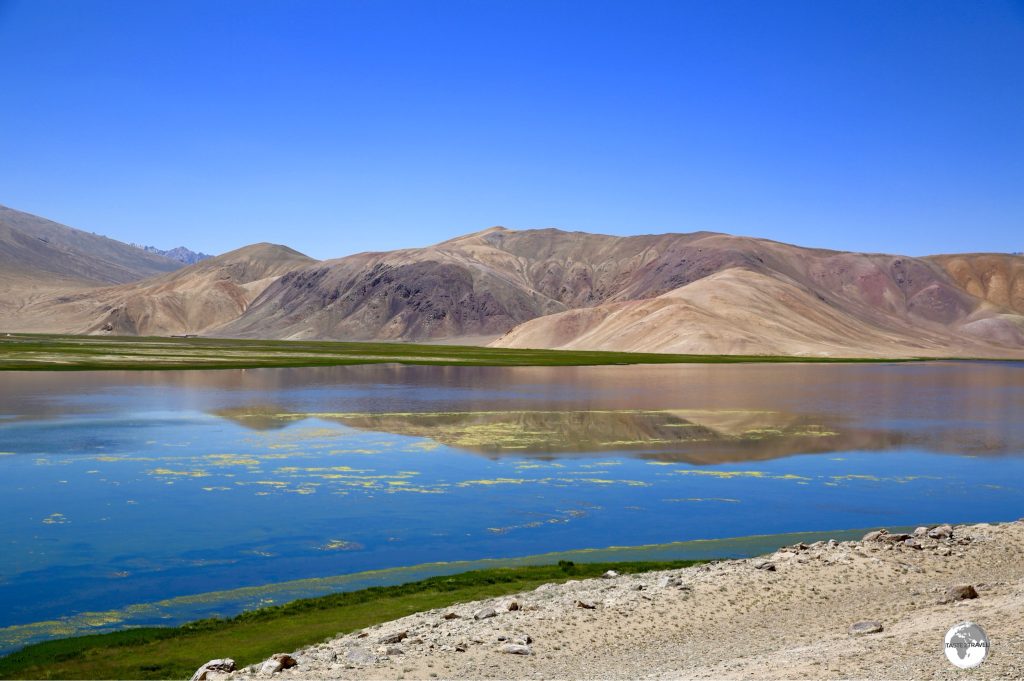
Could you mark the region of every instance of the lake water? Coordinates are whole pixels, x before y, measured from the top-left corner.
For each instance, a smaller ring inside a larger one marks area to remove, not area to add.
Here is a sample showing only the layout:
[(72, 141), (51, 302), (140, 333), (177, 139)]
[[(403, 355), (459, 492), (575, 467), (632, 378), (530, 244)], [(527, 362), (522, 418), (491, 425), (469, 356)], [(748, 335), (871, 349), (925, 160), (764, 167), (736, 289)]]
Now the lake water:
[[(941, 362), (882, 365), (696, 365), (559, 368), (502, 368), (373, 366), (185, 372), (8, 373), (0, 375), (0, 546), (0, 651), (49, 637), (149, 623), (171, 623), (343, 588), (396, 581), (484, 564), (475, 561), (567, 552), (569, 556), (616, 558), (752, 554), (785, 542), (774, 538), (704, 544), (692, 540), (939, 522), (1002, 521), (1024, 516), (1024, 364), (1020, 363)], [(576, 554), (572, 551), (639, 545), (647, 548)]]

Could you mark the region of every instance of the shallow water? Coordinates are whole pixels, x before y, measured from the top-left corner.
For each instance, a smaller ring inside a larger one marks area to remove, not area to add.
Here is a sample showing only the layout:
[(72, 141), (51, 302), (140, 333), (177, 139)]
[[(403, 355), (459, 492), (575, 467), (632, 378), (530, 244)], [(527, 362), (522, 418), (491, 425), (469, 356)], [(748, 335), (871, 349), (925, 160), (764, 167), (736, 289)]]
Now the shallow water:
[[(316, 578), (430, 563), (502, 558), (593, 548), (940, 521), (1001, 521), (1024, 516), (1024, 363), (947, 363), (884, 365), (700, 365), (563, 368), (499, 368), (378, 366), (185, 372), (11, 373), (0, 376), (0, 507), (2, 511), (0, 577), (0, 650), (49, 636), (235, 612), (242, 606), (396, 579), (378, 572), (353, 583)], [(696, 556), (692, 543), (629, 555)], [(740, 556), (753, 550), (749, 544), (719, 544), (715, 550)], [(174, 598), (173, 607), (150, 606)]]

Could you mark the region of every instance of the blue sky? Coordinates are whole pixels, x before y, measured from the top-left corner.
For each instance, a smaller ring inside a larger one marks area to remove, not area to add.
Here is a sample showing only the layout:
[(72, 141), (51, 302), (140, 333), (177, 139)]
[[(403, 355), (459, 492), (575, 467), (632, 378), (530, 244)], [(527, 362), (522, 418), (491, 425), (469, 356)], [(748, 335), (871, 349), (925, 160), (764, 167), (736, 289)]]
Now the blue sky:
[(317, 257), (428, 244), (496, 224), (515, 228), (548, 227), (622, 234), (709, 229), (832, 248), (917, 254), (975, 250), (1024, 251), (1024, 3), (1019, 0), (924, 1), (824, 0), (622, 2), (545, 0), (207, 1), (0, 0), (0, 203), (127, 241), (221, 252), (258, 240), (285, 243)]

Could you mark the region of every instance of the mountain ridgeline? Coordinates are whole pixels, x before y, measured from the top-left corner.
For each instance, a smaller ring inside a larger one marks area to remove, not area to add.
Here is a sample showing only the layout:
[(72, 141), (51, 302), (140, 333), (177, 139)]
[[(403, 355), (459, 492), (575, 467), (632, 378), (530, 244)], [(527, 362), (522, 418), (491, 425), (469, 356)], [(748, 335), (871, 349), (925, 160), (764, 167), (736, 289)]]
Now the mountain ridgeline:
[(150, 246), (135, 244), (131, 245), (148, 253), (154, 253), (173, 260), (186, 264), (194, 264), (202, 260), (214, 257), (208, 254), (193, 251), (183, 246), (176, 247), (171, 249), (165, 250)]
[[(13, 304), (0, 304), (0, 330), (157, 335), (182, 333), (244, 338), (486, 342), (497, 346), (688, 353), (874, 357), (949, 356), (1024, 358), (1024, 257), (1006, 254), (959, 254), (920, 258), (811, 249), (771, 241), (706, 232), (621, 237), (548, 229), (516, 231), (495, 227), (423, 248), (360, 254), (319, 262), (281, 245), (259, 244), (187, 265), (122, 244), (139, 258), (160, 258), (107, 268), (111, 239), (83, 240), (76, 254), (75, 284), (17, 296), (17, 282), (62, 270), (61, 254), (40, 255), (27, 267), (4, 273)], [(17, 248), (37, 237), (35, 228), (54, 224), (4, 208), (0, 227), (15, 237), (0, 238), (0, 263), (18, 259)]]

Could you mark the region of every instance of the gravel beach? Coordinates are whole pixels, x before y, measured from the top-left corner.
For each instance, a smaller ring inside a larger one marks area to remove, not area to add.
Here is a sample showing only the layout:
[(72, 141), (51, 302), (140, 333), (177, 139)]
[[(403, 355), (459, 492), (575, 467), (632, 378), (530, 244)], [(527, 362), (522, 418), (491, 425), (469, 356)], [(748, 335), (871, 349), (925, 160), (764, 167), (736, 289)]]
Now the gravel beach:
[(1024, 679), (1024, 521), (996, 525), (928, 526), (909, 534), (874, 532), (857, 541), (797, 544), (757, 558), (723, 561), (684, 569), (545, 585), (529, 592), (415, 614), (292, 652), (279, 654), (262, 663), (229, 673), (230, 664), (201, 669), (194, 678), (239, 680), (256, 678), (307, 679), (661, 679), (690, 678), (738, 679), (963, 678), (968, 673), (953, 666), (944, 655), (943, 637), (950, 627), (967, 619), (982, 626), (991, 640), (989, 659), (969, 672), (972, 679)]

